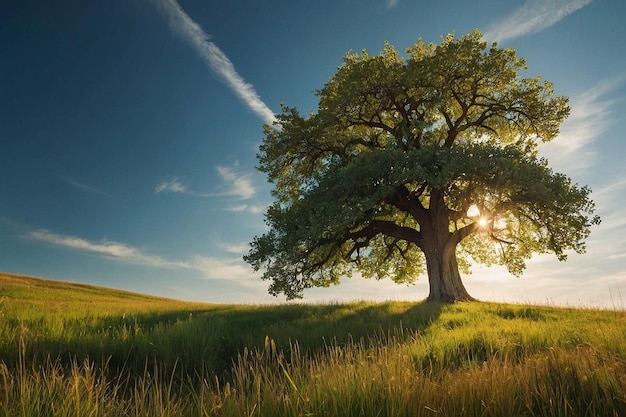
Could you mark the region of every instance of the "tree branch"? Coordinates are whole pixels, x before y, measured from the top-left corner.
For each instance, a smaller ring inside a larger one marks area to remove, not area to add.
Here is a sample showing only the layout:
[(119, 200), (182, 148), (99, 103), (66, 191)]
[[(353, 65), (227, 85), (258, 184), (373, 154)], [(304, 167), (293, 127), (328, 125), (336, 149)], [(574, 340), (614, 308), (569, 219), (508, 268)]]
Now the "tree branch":
[(459, 229), (452, 233), (450, 240), (450, 242), (456, 245), (462, 241), (466, 237), (473, 233), (479, 228), (478, 224), (474, 222)]
[(351, 232), (346, 235), (346, 240), (351, 239), (357, 244), (359, 244), (359, 240), (365, 239), (367, 243), (377, 235), (382, 233), (387, 236), (396, 238), (410, 242), (415, 244), (421, 248), (422, 236), (420, 232), (412, 228), (398, 225), (394, 221), (380, 220), (373, 220), (366, 226), (361, 229)]

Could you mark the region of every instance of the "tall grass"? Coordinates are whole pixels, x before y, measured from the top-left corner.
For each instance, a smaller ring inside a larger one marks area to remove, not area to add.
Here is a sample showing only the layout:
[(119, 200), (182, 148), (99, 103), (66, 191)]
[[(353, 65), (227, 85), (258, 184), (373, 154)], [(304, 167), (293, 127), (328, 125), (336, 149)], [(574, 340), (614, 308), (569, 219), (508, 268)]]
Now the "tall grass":
[(0, 416), (458, 416), (626, 416), (626, 312), (478, 303), (443, 304), (433, 303), (369, 303), (263, 306), (195, 305), (121, 294), (71, 287), (71, 296), (63, 292), (68, 289), (59, 283), (43, 309), (37, 302), (42, 297), (35, 281), (29, 293), (4, 290), (0, 279), (0, 385)]
[(546, 354), (515, 363), (498, 359), (489, 360), (480, 365), (425, 373), (409, 353), (410, 343), (394, 340), (363, 340), (339, 346), (330, 345), (313, 355), (302, 355), (296, 344), (288, 357), (269, 340), (264, 347), (256, 350), (245, 349), (235, 362), (231, 381), (222, 382), (217, 378), (193, 379), (177, 378), (156, 368), (145, 368), (142, 374), (131, 383), (128, 375), (111, 379), (103, 369), (88, 361), (72, 364), (68, 369), (58, 362), (48, 362), (35, 369), (21, 366), (13, 374), (3, 367), (4, 391), (0, 407), (0, 415), (8, 416), (315, 416), (622, 416), (626, 411), (626, 366), (623, 359), (583, 346), (568, 350), (561, 348), (550, 349)]

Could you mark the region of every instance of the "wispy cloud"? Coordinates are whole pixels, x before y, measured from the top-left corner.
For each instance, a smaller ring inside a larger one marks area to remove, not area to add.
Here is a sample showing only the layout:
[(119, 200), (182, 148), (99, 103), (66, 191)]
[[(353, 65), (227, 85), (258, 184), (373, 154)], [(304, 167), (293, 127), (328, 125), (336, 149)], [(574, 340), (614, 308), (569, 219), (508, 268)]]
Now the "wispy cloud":
[(217, 241), (213, 243), (217, 247), (229, 253), (240, 255), (240, 256), (246, 253), (250, 250), (250, 246), (247, 242), (235, 244), (221, 241)]
[[(253, 184), (251, 174), (239, 174), (233, 168), (219, 165), (216, 169), (220, 178), (224, 184), (225, 191), (215, 192), (200, 192), (191, 189), (176, 177), (170, 180), (160, 182), (153, 191), (157, 194), (167, 192), (178, 193), (198, 197), (222, 197), (233, 196), (239, 199), (244, 200), (252, 198), (256, 194), (256, 189)], [(242, 210), (232, 210), (235, 211), (244, 211)], [(240, 207), (240, 205), (234, 207)]]
[(58, 177), (75, 188), (84, 191), (109, 197), (111, 197), (111, 195), (100, 190), (85, 184), (72, 179), (63, 175), (59, 174), (58, 173)]
[[(156, 255), (148, 253), (137, 247), (123, 243), (107, 240), (93, 241), (78, 237), (60, 234), (41, 229), (27, 234), (27, 238), (66, 248), (99, 255), (114, 261), (159, 268), (199, 271), (205, 278), (231, 280), (245, 283), (249, 281), (249, 285), (258, 285), (258, 279), (254, 277), (249, 267), (245, 264), (240, 256), (229, 258), (223, 258), (199, 256), (194, 256), (186, 260), (169, 259)], [(227, 245), (225, 249), (232, 254), (241, 249), (242, 245)]]
[(505, 40), (521, 37), (525, 35), (539, 32), (553, 25), (565, 17), (574, 12), (589, 4), (593, 0), (527, 0), (525, 4), (503, 19), (495, 23), (485, 32), (484, 37), (489, 41), (496, 41), (501, 42)]
[(226, 209), (227, 211), (238, 212), (246, 212), (254, 214), (259, 214), (265, 212), (265, 211), (267, 207), (260, 205), (238, 204), (240, 205), (235, 205), (231, 206)]
[(171, 29), (192, 46), (208, 67), (215, 73), (229, 86), (236, 96), (267, 123), (271, 125), (275, 119), (273, 112), (261, 99), (252, 85), (248, 83), (239, 75), (230, 59), (210, 40), (210, 36), (203, 30), (201, 26), (191, 19), (177, 2), (176, 0), (154, 0), (156, 5), (164, 12), (168, 18)]
[(596, 85), (579, 95), (571, 99), (571, 116), (563, 123), (560, 135), (552, 141), (541, 145), (541, 152), (550, 161), (552, 166), (560, 170), (573, 171), (586, 169), (592, 164), (595, 152), (588, 146), (611, 126), (611, 114), (615, 100), (607, 97), (623, 86), (626, 81), (626, 74), (617, 77), (599, 81)]
[(236, 282), (240, 285), (261, 289), (267, 285), (254, 274), (249, 266), (243, 260), (241, 256), (230, 258), (224, 258), (197, 256), (190, 261), (190, 268), (201, 272), (206, 278), (215, 279), (227, 280), (231, 282)]
[(178, 268), (186, 266), (182, 262), (167, 260), (158, 256), (147, 254), (135, 247), (123, 243), (107, 240), (103, 240), (96, 242), (73, 236), (64, 235), (51, 232), (44, 229), (28, 233), (27, 237), (40, 241), (55, 245), (98, 254), (106, 257), (123, 261), (130, 263), (159, 267)]
[(218, 165), (217, 170), (221, 178), (226, 182), (230, 184), (230, 189), (223, 194), (226, 195), (230, 195), (238, 197), (241, 199), (249, 199), (257, 192), (252, 183), (251, 175), (242, 175), (238, 174), (231, 168)]
[(182, 183), (178, 178), (174, 178), (168, 181), (163, 181), (155, 187), (155, 192), (156, 194), (164, 192), (170, 192), (188, 194), (193, 194), (188, 190), (187, 186)]
[(386, 0), (384, 1), (385, 5), (385, 9), (388, 10), (398, 5), (399, 4), (399, 0)]
[(615, 199), (615, 195), (623, 195), (626, 191), (626, 179), (620, 178), (612, 182), (607, 183), (600, 188), (594, 191), (594, 200), (598, 203), (600, 203), (604, 206), (608, 206), (612, 210), (623, 207), (620, 200)]

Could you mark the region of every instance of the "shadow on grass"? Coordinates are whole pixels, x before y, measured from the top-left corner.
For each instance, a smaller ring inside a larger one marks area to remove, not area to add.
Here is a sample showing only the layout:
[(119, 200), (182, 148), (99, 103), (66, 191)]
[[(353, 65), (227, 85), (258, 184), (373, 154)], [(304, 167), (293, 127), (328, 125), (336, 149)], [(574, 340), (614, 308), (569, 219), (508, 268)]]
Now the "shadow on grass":
[[(64, 323), (63, 333), (52, 336), (43, 329), (20, 336), (26, 348), (22, 355), (35, 365), (49, 358), (58, 359), (69, 367), (74, 360), (106, 364), (109, 370), (115, 372), (122, 370), (138, 375), (155, 366), (166, 372), (175, 372), (185, 377), (209, 372), (221, 377), (226, 375), (244, 349), (255, 350), (263, 349), (266, 339), (272, 339), (277, 349), (289, 357), (290, 351), (297, 343), (300, 354), (314, 355), (330, 344), (342, 345), (356, 341), (374, 339), (379, 340), (422, 332), (437, 319), (446, 304), (424, 301), (416, 303), (407, 302), (331, 304), (322, 305), (290, 304), (271, 306), (216, 306), (205, 310), (183, 311), (115, 316), (101, 318), (71, 319)], [(18, 355), (7, 355), (0, 351), (6, 364), (10, 367), (17, 365)]]

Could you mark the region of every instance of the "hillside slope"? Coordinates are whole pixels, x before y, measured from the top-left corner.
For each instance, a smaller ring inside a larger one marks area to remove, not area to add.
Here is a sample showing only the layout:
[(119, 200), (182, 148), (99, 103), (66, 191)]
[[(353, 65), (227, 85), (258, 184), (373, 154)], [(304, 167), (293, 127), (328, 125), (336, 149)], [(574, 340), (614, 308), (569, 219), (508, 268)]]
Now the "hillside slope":
[(45, 279), (22, 275), (4, 273), (0, 272), (0, 311), (3, 311), (5, 316), (20, 312), (26, 314), (43, 315), (62, 311), (67, 315), (73, 311), (81, 315), (87, 311), (111, 314), (121, 314), (133, 312), (188, 308), (192, 307), (197, 308), (207, 305), (176, 300), (91, 285)]

